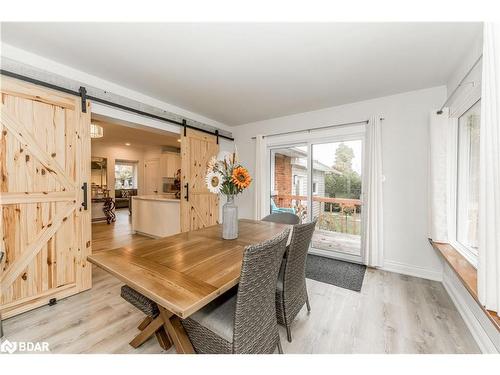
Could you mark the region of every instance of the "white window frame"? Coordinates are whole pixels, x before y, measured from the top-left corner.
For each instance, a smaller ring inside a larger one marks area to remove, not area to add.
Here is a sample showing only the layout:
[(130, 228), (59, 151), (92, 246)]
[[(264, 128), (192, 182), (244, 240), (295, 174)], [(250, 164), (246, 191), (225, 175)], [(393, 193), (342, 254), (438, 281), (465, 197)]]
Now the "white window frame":
[[(266, 165), (268, 169), (266, 174), (267, 176), (266, 186), (267, 192), (271, 192), (271, 186), (274, 186), (274, 178), (271, 173), (274, 168), (273, 161), (276, 149), (285, 147), (302, 146), (307, 145), (307, 154), (308, 190), (312, 192), (313, 172), (312, 167), (312, 148), (313, 144), (320, 144), (347, 141), (358, 140), (362, 140), (362, 158), (366, 159), (365, 150), (365, 139), (366, 125), (356, 125), (342, 126), (331, 128), (324, 130), (318, 130), (301, 133), (270, 137), (267, 142)], [(361, 237), (361, 252), (360, 256), (329, 250), (323, 250), (310, 247), (309, 253), (364, 264), (365, 262), (365, 239), (364, 230), (362, 230)], [(363, 177), (361, 199), (362, 203), (365, 202), (365, 192), (364, 188), (366, 175), (365, 170), (366, 164), (364, 159), (362, 163), (363, 167), (362, 175)], [(266, 214), (270, 214), (270, 194), (266, 194)], [(365, 227), (365, 213), (363, 209), (361, 211), (362, 229)], [(308, 194), (308, 207), (312, 207), (312, 194)], [(312, 210), (308, 210), (308, 219), (311, 220), (312, 216)]]
[(465, 189), (466, 185), (462, 182), (458, 181), (459, 177), (458, 171), (459, 167), (458, 163), (459, 141), (458, 134), (459, 118), (463, 115), (481, 99), (481, 89), (480, 85), (476, 85), (473, 89), (458, 97), (454, 102), (452, 106), (453, 111), (450, 114), (450, 118), (454, 121), (450, 135), (448, 164), (450, 173), (450, 190), (449, 195), (450, 199), (449, 206), (449, 219), (448, 224), (449, 242), (460, 254), (464, 256), (469, 263), (476, 268), (478, 263), (478, 254), (473, 250), (462, 244), (457, 240), (458, 204), (458, 189)]

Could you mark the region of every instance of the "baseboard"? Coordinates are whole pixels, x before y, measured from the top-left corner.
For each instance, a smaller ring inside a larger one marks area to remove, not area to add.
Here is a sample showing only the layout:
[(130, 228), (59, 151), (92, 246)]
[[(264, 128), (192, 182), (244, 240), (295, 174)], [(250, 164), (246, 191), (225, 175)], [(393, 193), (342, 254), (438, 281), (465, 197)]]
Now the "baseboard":
[(380, 269), (387, 271), (407, 275), (427, 279), (437, 281), (442, 281), (443, 276), (441, 271), (431, 270), (425, 268), (393, 261), (389, 260), (384, 260), (384, 266)]
[(500, 353), (500, 334), (485, 314), (481, 308), (465, 288), (454, 272), (449, 266), (445, 264), (443, 275), (443, 284), (446, 290), (456, 307), (480, 349), (482, 353), (495, 354)]

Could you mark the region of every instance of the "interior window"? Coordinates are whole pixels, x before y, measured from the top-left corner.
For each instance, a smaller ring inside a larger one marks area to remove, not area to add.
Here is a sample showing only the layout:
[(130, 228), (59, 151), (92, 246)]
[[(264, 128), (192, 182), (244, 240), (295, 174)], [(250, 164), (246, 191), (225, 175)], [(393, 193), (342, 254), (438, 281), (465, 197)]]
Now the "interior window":
[(465, 250), (469, 252), (469, 258), (477, 259), (478, 249), (478, 216), (479, 194), (479, 150), (480, 128), (480, 109), (481, 102), (479, 101), (468, 110), (459, 118), (458, 125), (458, 155), (457, 164), (458, 168), (457, 185), (457, 213), (456, 232), (457, 242), (464, 247)]

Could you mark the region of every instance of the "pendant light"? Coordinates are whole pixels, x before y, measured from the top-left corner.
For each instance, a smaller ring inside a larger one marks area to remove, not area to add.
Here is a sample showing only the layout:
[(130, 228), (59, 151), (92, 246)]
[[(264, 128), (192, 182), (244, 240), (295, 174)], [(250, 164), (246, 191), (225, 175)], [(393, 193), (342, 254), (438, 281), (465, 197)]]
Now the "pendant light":
[(90, 134), (91, 138), (102, 138), (103, 136), (103, 127), (99, 125), (91, 123), (90, 128)]

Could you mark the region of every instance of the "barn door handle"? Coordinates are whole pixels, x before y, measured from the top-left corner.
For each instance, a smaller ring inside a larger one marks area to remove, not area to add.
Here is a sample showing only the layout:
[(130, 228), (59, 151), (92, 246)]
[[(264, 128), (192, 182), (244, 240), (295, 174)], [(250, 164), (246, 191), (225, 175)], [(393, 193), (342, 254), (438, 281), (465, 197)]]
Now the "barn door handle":
[(189, 201), (189, 185), (187, 182), (184, 186), (186, 189), (186, 193), (185, 197), (184, 197), (186, 201)]
[(88, 200), (87, 194), (88, 186), (87, 182), (84, 182), (81, 188), (82, 188), (83, 192), (83, 199), (82, 206), (86, 211), (88, 208)]

